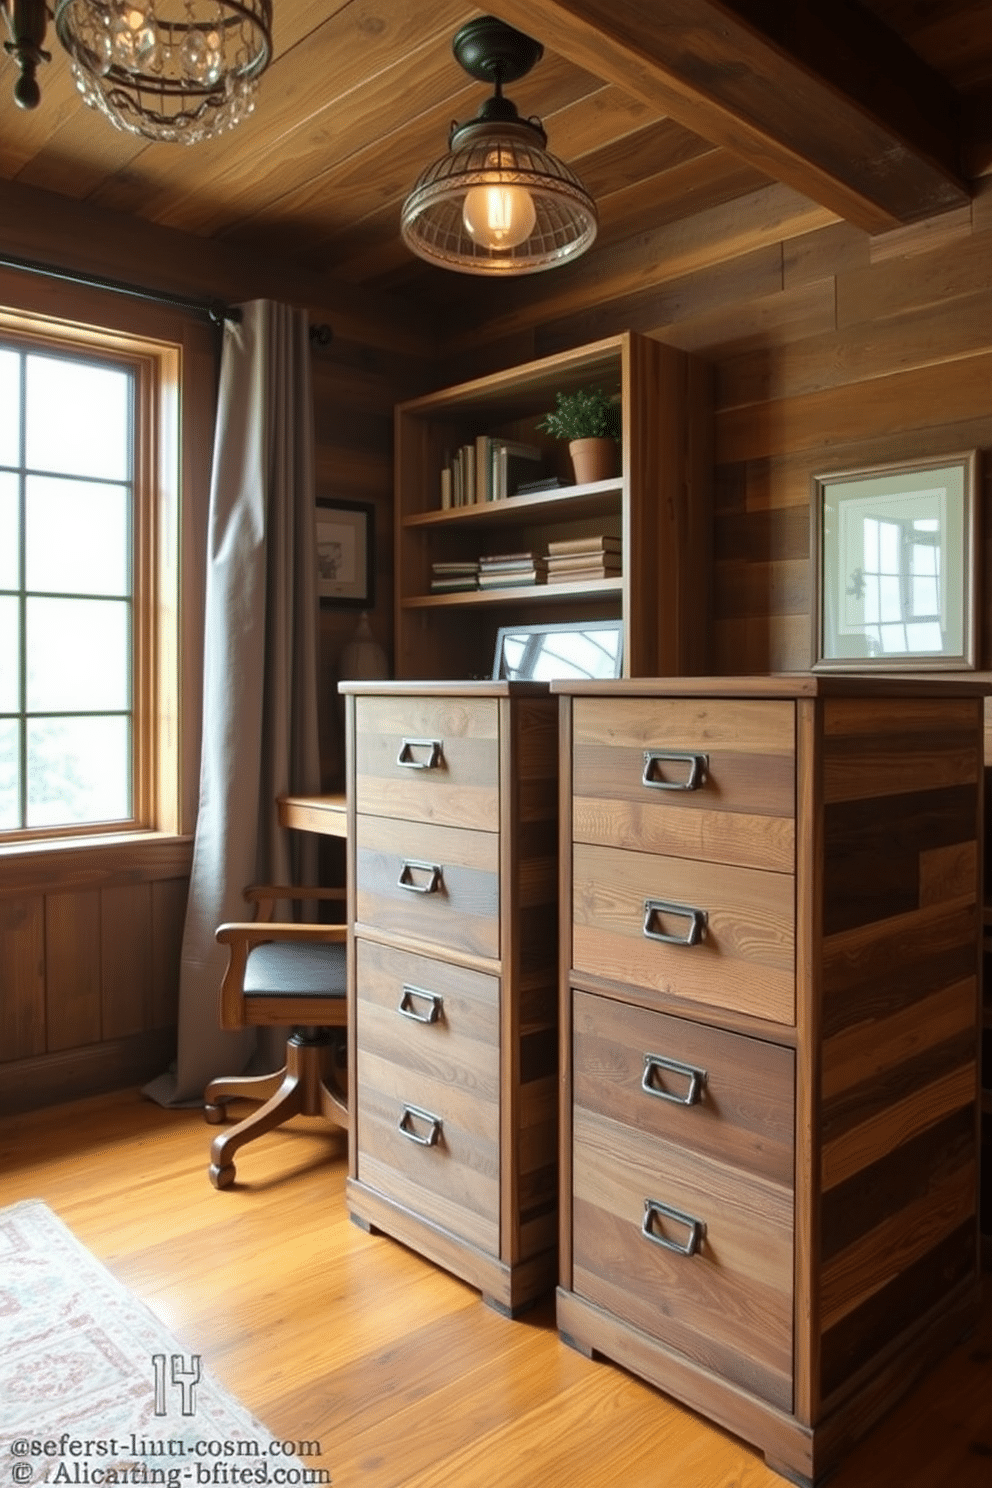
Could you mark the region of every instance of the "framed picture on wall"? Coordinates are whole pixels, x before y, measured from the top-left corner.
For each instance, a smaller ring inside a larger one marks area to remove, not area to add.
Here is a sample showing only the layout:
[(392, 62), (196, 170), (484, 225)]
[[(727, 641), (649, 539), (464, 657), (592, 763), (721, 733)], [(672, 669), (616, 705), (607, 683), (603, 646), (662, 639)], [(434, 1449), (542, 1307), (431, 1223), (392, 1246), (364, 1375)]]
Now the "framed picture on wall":
[(370, 608), (374, 605), (374, 509), (372, 505), (318, 498), (316, 505), (317, 585), (319, 602), (324, 605)]
[(814, 627), (814, 669), (875, 670), (973, 669), (976, 663), (977, 454), (973, 452), (814, 476), (811, 508), (813, 521)]

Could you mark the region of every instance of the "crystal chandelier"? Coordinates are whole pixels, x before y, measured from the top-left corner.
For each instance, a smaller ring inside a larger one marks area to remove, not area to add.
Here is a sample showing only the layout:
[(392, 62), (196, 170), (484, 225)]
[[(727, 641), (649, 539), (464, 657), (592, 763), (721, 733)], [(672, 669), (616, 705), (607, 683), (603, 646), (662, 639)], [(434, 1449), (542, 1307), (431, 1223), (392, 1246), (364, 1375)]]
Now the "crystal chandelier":
[(467, 23), (454, 37), (453, 52), (469, 75), (492, 83), (496, 91), (470, 123), (452, 126), (448, 154), (424, 170), (402, 206), (401, 233), (409, 249), (424, 260), (464, 272), (482, 275), (521, 275), (546, 269), (577, 257), (591, 245), (598, 229), (595, 203), (571, 169), (546, 150), (546, 135), (538, 119), (521, 119), (514, 104), (502, 95), (502, 85), (525, 75), (544, 53), (540, 44), (489, 15)]
[[(70, 57), (77, 86), (86, 102), (104, 114), (115, 126), (154, 141), (195, 143), (238, 125), (253, 109), (257, 81), (271, 59), (271, 0), (56, 0), (54, 15), (56, 34)], [(23, 107), (35, 107), (40, 96), (35, 76), (37, 65), (49, 57), (42, 49), (45, 31), (45, 0), (5, 0), (12, 41), (6, 48), (17, 58), (22, 72), (14, 96)]]

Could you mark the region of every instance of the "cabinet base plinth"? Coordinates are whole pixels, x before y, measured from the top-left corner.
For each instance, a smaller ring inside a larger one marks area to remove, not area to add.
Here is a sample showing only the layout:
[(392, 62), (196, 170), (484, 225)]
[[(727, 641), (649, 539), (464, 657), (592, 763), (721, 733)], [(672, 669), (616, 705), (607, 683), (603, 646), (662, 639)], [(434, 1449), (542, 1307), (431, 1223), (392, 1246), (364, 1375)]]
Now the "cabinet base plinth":
[(702, 1416), (757, 1448), (773, 1471), (802, 1488), (821, 1485), (841, 1460), (962, 1336), (962, 1332), (978, 1316), (979, 1292), (971, 1283), (947, 1299), (932, 1318), (852, 1383), (850, 1394), (832, 1408), (813, 1428), (782, 1412), (664, 1346), (659, 1342), (561, 1287), (556, 1294), (557, 1325), (562, 1340), (586, 1356), (595, 1355), (620, 1365)]
[(496, 1256), (489, 1254), (355, 1179), (347, 1179), (346, 1200), (350, 1219), (367, 1233), (384, 1235), (396, 1240), (477, 1289), (486, 1305), (507, 1318), (515, 1318), (554, 1289), (558, 1256), (555, 1251), (546, 1251), (511, 1266)]

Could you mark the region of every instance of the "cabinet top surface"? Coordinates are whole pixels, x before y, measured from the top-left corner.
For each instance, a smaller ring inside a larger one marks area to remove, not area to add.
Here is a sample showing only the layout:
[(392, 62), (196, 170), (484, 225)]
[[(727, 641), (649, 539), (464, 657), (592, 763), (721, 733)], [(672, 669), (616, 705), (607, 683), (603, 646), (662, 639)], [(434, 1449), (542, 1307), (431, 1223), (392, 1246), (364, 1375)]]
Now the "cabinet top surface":
[(602, 681), (563, 679), (549, 683), (553, 693), (593, 696), (655, 697), (664, 696), (682, 697), (689, 696), (748, 698), (800, 698), (824, 696), (898, 697), (903, 696), (982, 696), (992, 694), (992, 677), (988, 674), (908, 674), (904, 675), (784, 673), (756, 676), (638, 678)]
[(498, 679), (454, 680), (405, 679), (395, 680), (359, 681), (355, 680), (338, 682), (338, 689), (341, 694), (390, 696), (413, 695), (425, 696), (516, 697), (549, 696), (550, 684), (546, 682), (520, 682)]

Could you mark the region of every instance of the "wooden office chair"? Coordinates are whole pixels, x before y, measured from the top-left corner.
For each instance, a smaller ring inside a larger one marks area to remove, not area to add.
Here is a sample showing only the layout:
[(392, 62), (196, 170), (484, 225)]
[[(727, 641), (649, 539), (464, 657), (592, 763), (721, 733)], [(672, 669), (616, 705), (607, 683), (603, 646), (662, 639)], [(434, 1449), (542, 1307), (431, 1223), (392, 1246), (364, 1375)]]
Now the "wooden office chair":
[(255, 921), (226, 923), (216, 931), (217, 940), (229, 948), (229, 961), (221, 987), (220, 1020), (222, 1028), (292, 1025), (284, 1068), (266, 1076), (221, 1078), (211, 1081), (204, 1094), (206, 1120), (214, 1125), (224, 1120), (226, 1102), (239, 1097), (265, 1102), (257, 1110), (212, 1142), (209, 1177), (216, 1188), (227, 1188), (235, 1179), (234, 1153), (247, 1142), (271, 1130), (295, 1114), (322, 1115), (339, 1127), (347, 1126), (346, 983), (346, 925), (276, 922), (272, 918), (276, 901), (344, 900), (345, 889), (297, 889), (280, 886), (246, 888), (245, 899), (256, 906)]

